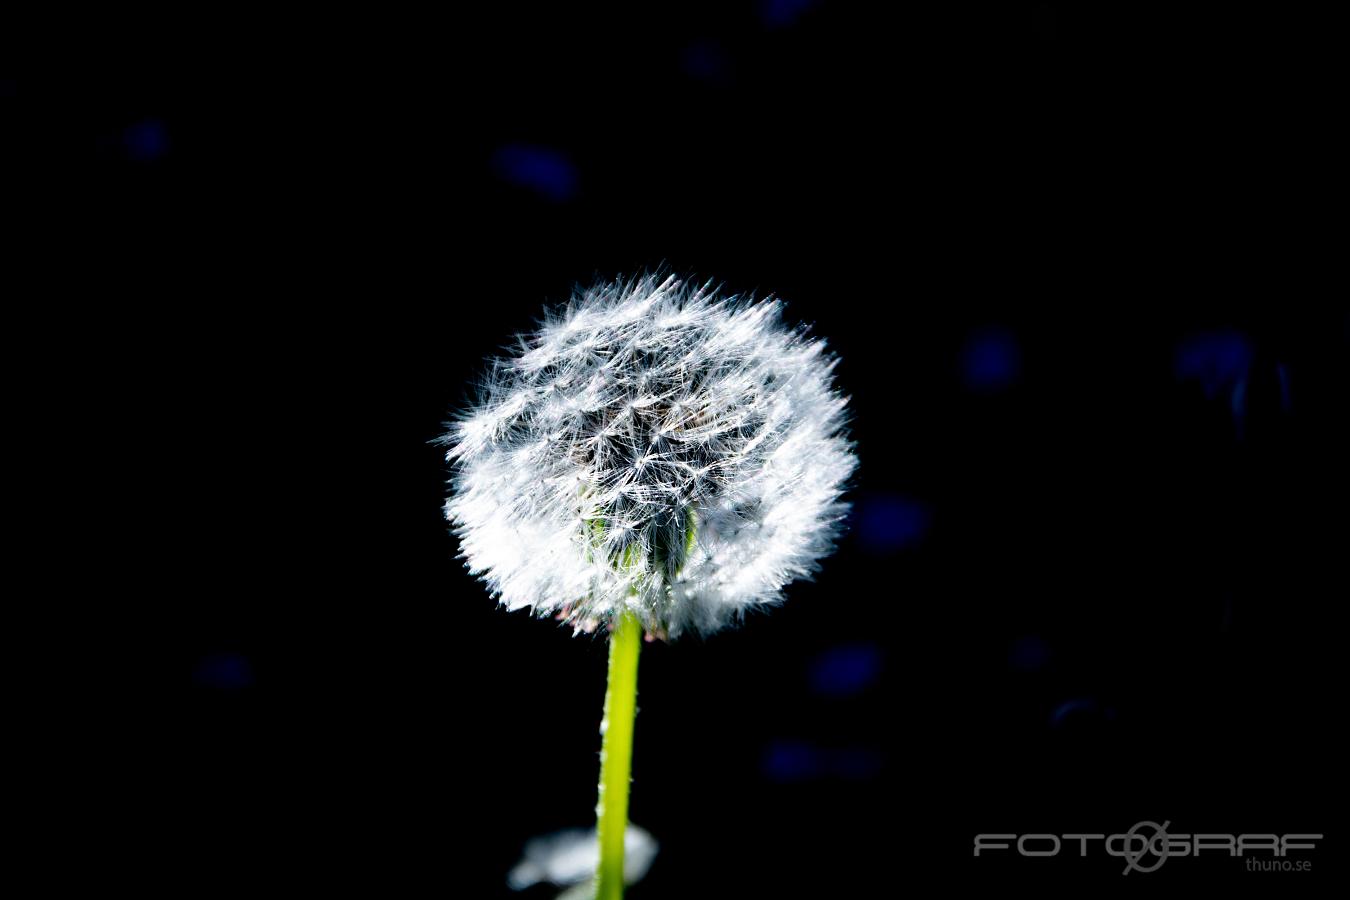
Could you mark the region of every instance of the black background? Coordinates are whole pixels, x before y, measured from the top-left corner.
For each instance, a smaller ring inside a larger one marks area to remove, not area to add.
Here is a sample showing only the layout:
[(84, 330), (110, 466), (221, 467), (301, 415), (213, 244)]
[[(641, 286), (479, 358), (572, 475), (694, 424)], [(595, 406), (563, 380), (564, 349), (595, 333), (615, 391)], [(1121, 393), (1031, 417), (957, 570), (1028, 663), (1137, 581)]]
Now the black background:
[[(104, 615), (146, 639), (169, 704), (129, 723), (113, 771), (143, 814), (116, 826), (115, 878), (182, 891), (332, 887), (496, 898), (527, 837), (590, 822), (606, 643), (498, 609), (464, 570), (440, 513), (447, 474), (435, 439), (486, 357), (576, 285), (656, 267), (783, 299), (838, 351), (861, 462), (854, 500), (909, 496), (932, 512), (921, 540), (879, 553), (855, 529), (815, 582), (793, 585), (787, 604), (728, 633), (644, 649), (631, 815), (663, 844), (635, 898), (759, 896), (818, 887), (821, 897), (880, 896), (938, 881), (1161, 889), (1222, 879), (1280, 893), (1314, 884), (1315, 874), (1246, 874), (1237, 860), (1171, 860), (1160, 873), (1121, 875), (1117, 859), (972, 858), (976, 832), (1114, 832), (1169, 819), (1174, 832), (1326, 832), (1313, 866), (1335, 871), (1340, 855), (1330, 816), (1341, 636), (1332, 615), (1345, 600), (1346, 306), (1319, 273), (1332, 247), (1326, 184), (1332, 116), (1319, 25), (1262, 9), (1086, 4), (849, 4), (728, 3), (295, 16), (117, 17), (87, 25), (92, 49), (68, 67), (6, 73), (5, 102), (47, 123), (38, 151), (65, 168), (79, 250), (64, 266), (90, 289), (66, 328), (92, 365), (81, 412), (106, 471), (97, 506), (119, 510), (114, 571), (129, 596)], [(1177, 374), (1178, 346), (1214, 333), (1245, 335), (1253, 349), (1241, 409)], [(509, 145), (547, 148), (575, 166), (576, 191), (559, 201), (505, 178), (494, 160)], [(1022, 364), (1005, 390), (972, 392), (962, 379), (962, 347), (988, 328), (1015, 339)], [(881, 674), (849, 697), (823, 697), (810, 686), (821, 655), (843, 645), (880, 654)], [(860, 768), (777, 780), (765, 762), (785, 746), (864, 761)], [(166, 146), (143, 153), (125, 129), (151, 120)], [(211, 667), (224, 657), (248, 668), (238, 679)], [(1046, 658), (1018, 666), (1028, 635)]]

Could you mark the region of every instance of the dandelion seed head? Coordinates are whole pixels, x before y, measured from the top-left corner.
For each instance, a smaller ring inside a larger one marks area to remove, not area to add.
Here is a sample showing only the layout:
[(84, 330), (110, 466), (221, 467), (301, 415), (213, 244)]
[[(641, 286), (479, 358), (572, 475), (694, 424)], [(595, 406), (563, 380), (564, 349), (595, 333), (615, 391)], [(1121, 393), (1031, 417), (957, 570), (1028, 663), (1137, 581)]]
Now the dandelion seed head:
[(845, 433), (846, 401), (833, 387), (834, 358), (803, 328), (784, 325), (779, 301), (729, 296), (670, 277), (644, 276), (579, 290), (567, 304), (548, 312), (536, 331), (519, 339), (516, 355), (490, 362), (477, 403), (463, 413), (444, 438), (453, 472), (447, 510), (468, 566), (506, 607), (555, 616), (587, 632), (628, 609), (652, 632), (675, 636), (688, 629), (707, 634), (735, 621), (751, 608), (780, 602), (785, 584), (812, 575), (834, 544), (848, 506), (840, 499), (857, 461)]

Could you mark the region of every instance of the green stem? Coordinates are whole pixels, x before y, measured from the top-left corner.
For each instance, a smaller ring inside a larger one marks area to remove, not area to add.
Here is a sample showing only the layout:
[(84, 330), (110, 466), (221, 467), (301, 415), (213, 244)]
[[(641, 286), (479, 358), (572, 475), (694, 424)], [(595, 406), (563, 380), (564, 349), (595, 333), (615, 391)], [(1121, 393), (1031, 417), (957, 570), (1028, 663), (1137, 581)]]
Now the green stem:
[(637, 669), (643, 629), (636, 617), (629, 611), (620, 616), (611, 635), (607, 686), (602, 733), (601, 766), (597, 812), (600, 857), (597, 872), (595, 900), (622, 900), (624, 889), (624, 843), (628, 820), (628, 803), (634, 723), (636, 708)]

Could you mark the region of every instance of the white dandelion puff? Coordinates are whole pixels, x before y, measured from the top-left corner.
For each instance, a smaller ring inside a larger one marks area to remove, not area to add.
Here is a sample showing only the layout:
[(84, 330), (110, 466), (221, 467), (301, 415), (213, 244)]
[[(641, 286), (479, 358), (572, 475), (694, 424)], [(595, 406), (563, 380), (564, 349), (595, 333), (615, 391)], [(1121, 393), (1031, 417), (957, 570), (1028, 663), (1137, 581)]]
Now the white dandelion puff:
[(756, 606), (779, 602), (786, 583), (811, 575), (832, 550), (848, 506), (840, 499), (857, 461), (845, 432), (846, 399), (833, 388), (834, 357), (803, 328), (783, 324), (781, 302), (720, 295), (714, 289), (650, 275), (580, 290), (568, 304), (548, 312), (535, 333), (520, 337), (516, 355), (491, 361), (478, 403), (458, 419), (445, 437), (454, 474), (446, 509), (470, 571), (483, 579), (504, 607), (557, 616), (587, 631), (630, 610), (652, 634), (711, 633)]

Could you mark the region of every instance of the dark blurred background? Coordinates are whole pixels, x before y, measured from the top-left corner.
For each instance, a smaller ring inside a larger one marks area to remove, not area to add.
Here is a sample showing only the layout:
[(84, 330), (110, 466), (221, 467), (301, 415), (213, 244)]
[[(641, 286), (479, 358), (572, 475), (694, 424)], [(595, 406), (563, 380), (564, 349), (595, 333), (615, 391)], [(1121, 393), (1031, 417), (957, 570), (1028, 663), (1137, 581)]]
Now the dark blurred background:
[[(1123, 832), (1141, 820), (1170, 821), (1172, 832), (1325, 832), (1313, 866), (1334, 873), (1341, 853), (1332, 806), (1346, 555), (1345, 428), (1350, 330), (1342, 284), (1328, 285), (1333, 107), (1321, 24), (1266, 7), (1035, 3), (853, 4), (831, 0), (490, 8), (167, 17), (118, 13), (78, 23), (88, 42), (66, 62), (0, 67), (0, 104), (38, 154), (63, 169), (60, 214), (70, 250), (52, 273), (60, 328), (90, 367), (76, 414), (98, 448), (98, 509), (114, 509), (116, 603), (99, 620), (138, 635), (169, 702), (113, 731), (109, 778), (136, 801), (108, 825), (114, 882), (193, 893), (320, 885), (486, 898), (508, 896), (504, 877), (530, 836), (592, 822), (606, 643), (498, 609), (464, 570), (441, 515), (447, 474), (436, 439), (486, 357), (577, 285), (656, 267), (785, 301), (838, 351), (861, 461), (850, 534), (819, 577), (737, 631), (644, 649), (631, 815), (663, 848), (634, 897), (883, 896), (928, 883), (1103, 887), (1122, 883), (1118, 859), (971, 857), (976, 832)], [(1157, 889), (1223, 879), (1281, 893), (1310, 885), (1319, 873), (1249, 873), (1218, 857), (1125, 877)]]

